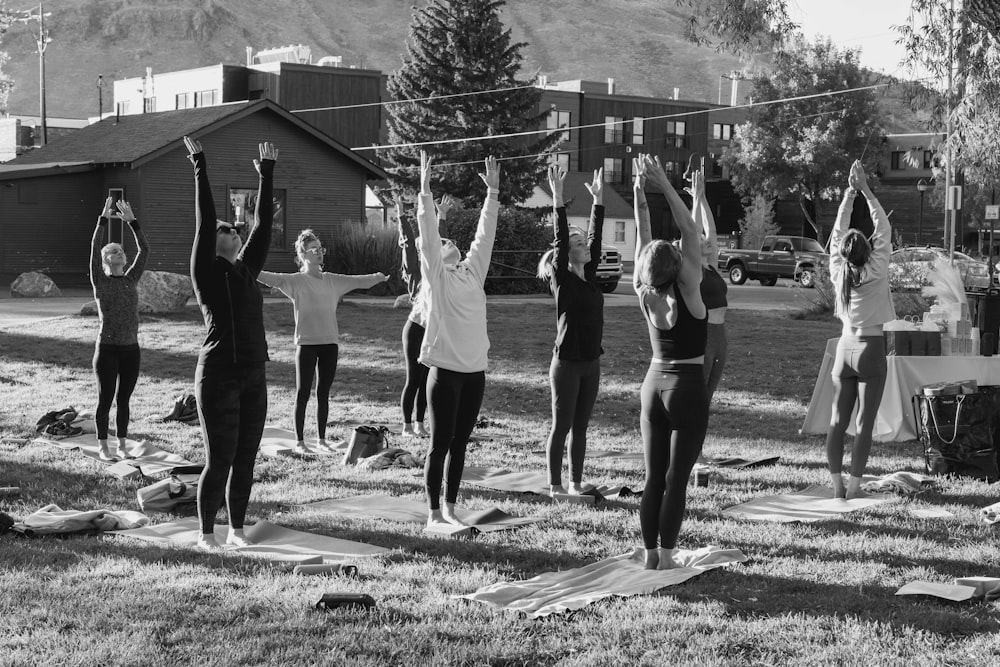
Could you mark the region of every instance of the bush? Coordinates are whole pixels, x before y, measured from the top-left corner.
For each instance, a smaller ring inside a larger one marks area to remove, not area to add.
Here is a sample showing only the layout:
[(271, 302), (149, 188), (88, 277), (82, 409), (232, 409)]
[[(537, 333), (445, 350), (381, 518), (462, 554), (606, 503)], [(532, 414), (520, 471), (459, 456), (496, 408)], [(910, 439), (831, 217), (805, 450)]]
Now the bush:
[[(527, 294), (547, 292), (547, 285), (536, 278), (537, 264), (541, 256), (550, 246), (552, 239), (551, 225), (535, 211), (505, 207), (500, 210), (492, 259), (485, 287), (487, 294)], [(450, 214), (441, 232), (444, 237), (451, 238), (465, 254), (473, 241), (480, 214), (479, 210), (469, 209), (456, 211)]]
[(368, 290), (369, 294), (376, 296), (397, 295), (405, 292), (405, 286), (401, 276), (401, 250), (398, 244), (398, 232), (394, 225), (379, 223), (374, 224), (349, 221), (335, 239), (324, 233), (317, 233), (328, 252), (324, 267), (327, 271), (346, 274), (364, 274), (381, 272), (389, 276), (389, 280)]
[[(834, 317), (836, 294), (827, 267), (819, 267), (816, 273), (815, 289), (810, 290), (799, 288), (799, 294), (807, 304), (802, 309), (791, 314), (792, 319), (820, 319), (828, 317)], [(897, 318), (902, 319), (908, 316), (922, 317), (924, 312), (928, 311), (934, 299), (921, 296), (919, 291), (894, 286), (893, 274), (890, 274), (890, 289)]]

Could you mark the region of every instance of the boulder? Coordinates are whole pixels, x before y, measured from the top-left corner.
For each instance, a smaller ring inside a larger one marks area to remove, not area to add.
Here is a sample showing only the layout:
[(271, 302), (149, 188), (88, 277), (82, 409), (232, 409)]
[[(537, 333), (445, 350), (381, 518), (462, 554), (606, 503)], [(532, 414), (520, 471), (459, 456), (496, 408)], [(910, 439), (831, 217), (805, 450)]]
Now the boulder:
[(187, 276), (168, 272), (154, 271), (145, 271), (138, 283), (139, 311), (145, 313), (163, 313), (176, 312), (183, 310), (188, 300), (193, 294), (191, 279)]
[(37, 298), (38, 297), (57, 297), (61, 296), (61, 292), (54, 282), (46, 275), (38, 272), (28, 272), (21, 274), (11, 283), (10, 288), (11, 295), (17, 297)]
[(79, 312), (79, 316), (97, 316), (98, 314), (97, 301), (89, 301), (82, 306)]
[(394, 302), (393, 308), (403, 308), (407, 309), (411, 308), (412, 304), (409, 294), (402, 294), (397, 297)]

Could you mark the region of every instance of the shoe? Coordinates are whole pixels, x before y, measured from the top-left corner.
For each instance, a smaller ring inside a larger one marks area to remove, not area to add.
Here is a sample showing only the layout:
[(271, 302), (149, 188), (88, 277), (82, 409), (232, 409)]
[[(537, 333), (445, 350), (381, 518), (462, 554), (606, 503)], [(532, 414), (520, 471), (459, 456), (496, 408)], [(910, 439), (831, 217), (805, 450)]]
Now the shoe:
[(56, 421), (44, 427), (43, 433), (53, 439), (62, 439), (79, 435), (83, 433), (83, 429), (79, 427), (74, 427), (62, 421)]

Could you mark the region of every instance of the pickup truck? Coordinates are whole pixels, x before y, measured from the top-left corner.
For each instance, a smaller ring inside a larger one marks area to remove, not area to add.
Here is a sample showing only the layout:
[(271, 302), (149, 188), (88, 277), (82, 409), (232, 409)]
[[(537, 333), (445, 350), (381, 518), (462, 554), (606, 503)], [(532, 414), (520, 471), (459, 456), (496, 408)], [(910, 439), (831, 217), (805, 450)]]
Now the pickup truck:
[(597, 268), (597, 281), (603, 293), (611, 293), (616, 289), (623, 273), (623, 265), (620, 250), (615, 246), (606, 243), (602, 243), (602, 251), (600, 261)]
[(816, 240), (804, 237), (778, 235), (765, 237), (760, 250), (728, 249), (720, 249), (718, 267), (721, 272), (728, 272), (730, 281), (733, 285), (741, 285), (749, 279), (755, 279), (765, 286), (774, 286), (779, 277), (790, 278), (799, 282), (802, 287), (814, 287), (818, 269), (829, 265), (829, 256)]

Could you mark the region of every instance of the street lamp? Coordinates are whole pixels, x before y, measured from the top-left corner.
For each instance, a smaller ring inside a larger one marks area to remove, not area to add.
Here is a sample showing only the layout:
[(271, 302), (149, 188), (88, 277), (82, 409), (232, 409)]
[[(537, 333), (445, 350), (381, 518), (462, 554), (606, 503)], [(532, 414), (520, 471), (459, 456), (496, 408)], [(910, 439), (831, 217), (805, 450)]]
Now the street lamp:
[(921, 245), (922, 239), (922, 224), (924, 205), (924, 194), (931, 186), (923, 179), (921, 179), (917, 182), (916, 187), (920, 196), (920, 203), (917, 234), (917, 245)]

